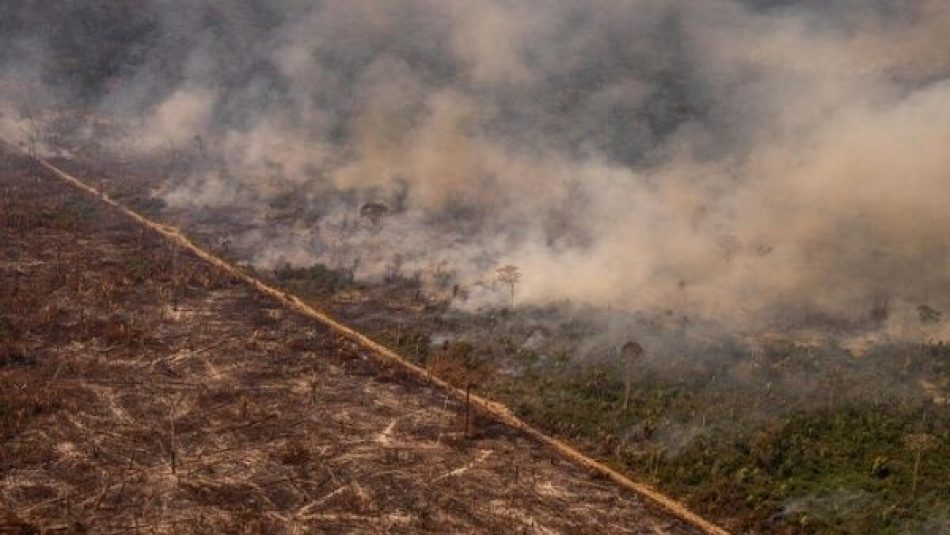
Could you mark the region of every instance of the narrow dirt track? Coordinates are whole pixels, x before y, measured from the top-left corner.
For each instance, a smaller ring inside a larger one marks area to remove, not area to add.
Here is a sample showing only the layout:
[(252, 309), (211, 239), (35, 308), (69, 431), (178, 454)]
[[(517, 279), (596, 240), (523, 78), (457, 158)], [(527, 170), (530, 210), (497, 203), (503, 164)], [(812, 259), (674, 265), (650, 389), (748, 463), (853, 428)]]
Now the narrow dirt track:
[[(726, 533), (649, 488), (635, 483), (517, 420), (503, 407), (479, 398), (474, 401), (485, 414), (471, 439), (461, 436), (459, 391), (426, 376), (425, 371), (295, 299), (261, 283), (195, 246), (177, 231), (134, 214), (58, 169), (6, 153), (2, 170), (4, 212), (0, 275), (4, 328), (17, 344), (0, 366), (0, 387), (9, 392), (0, 440), (0, 533), (5, 525), (68, 530), (178, 532), (269, 532)], [(67, 182), (106, 203), (85, 201)]]

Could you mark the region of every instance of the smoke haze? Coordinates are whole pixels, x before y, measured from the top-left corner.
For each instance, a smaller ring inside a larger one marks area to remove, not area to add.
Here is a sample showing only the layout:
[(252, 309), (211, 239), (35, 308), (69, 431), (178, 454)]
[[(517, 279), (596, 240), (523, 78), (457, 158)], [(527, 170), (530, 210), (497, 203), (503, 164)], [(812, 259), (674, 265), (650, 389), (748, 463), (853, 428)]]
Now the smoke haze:
[[(86, 109), (113, 127), (108, 149), (124, 154), (192, 153), (189, 172), (172, 178), (159, 195), (174, 208), (236, 210), (249, 222), (261, 222), (276, 199), (292, 198), (314, 216), (283, 226), (254, 225), (235, 239), (259, 266), (359, 263), (359, 277), (381, 277), (395, 262), (407, 273), (445, 269), (464, 285), (491, 279), (498, 264), (517, 264), (525, 274), (518, 288), (519, 303), (540, 303), (563, 299), (632, 310), (661, 311), (713, 319), (742, 328), (816, 316), (859, 321), (883, 298), (894, 308), (888, 326), (895, 335), (920, 336), (917, 305), (950, 309), (950, 8), (945, 1), (556, 0), (259, 1), (255, 0), (44, 3), (1, 0), (0, 136), (23, 141), (44, 112), (64, 106)], [(359, 206), (380, 201), (391, 209), (377, 228), (359, 219)], [(491, 303), (474, 289), (464, 307)], [(40, 148), (52, 153), (77, 150), (48, 142)], [(926, 334), (944, 337), (939, 324)]]

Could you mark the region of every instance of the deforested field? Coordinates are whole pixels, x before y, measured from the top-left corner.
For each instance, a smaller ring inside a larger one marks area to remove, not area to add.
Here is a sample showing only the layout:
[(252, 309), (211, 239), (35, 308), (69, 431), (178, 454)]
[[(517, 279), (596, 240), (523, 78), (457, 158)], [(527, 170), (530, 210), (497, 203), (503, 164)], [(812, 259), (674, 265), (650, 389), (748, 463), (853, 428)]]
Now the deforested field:
[(682, 533), (694, 529), (717, 535), (950, 535), (950, 27), (948, 0), (554, 0), (318, 0), (0, 0), (0, 532), (289, 533)]
[(569, 463), (515, 431), (475, 415), (466, 438), (463, 406), (443, 393), (376, 362), (366, 351), (315, 323), (298, 316), (59, 181), (26, 158), (4, 152), (0, 169), (2, 214), (0, 234), (0, 532), (283, 533), (698, 533), (640, 498)]

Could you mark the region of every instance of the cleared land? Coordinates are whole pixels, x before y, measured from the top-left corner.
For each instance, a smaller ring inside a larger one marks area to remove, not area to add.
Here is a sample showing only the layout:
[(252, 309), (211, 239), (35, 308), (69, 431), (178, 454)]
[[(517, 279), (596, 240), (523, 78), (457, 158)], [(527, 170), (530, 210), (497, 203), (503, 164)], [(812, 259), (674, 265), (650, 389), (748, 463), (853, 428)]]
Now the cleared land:
[(3, 154), (0, 169), (0, 304), (0, 531), (191, 532), (296, 532), (697, 533), (640, 498), (569, 463), (517, 431), (477, 417), (468, 438), (463, 435), (464, 408), (441, 392), (380, 364), (350, 341), (286, 310), (247, 287), (45, 174), (24, 158)]

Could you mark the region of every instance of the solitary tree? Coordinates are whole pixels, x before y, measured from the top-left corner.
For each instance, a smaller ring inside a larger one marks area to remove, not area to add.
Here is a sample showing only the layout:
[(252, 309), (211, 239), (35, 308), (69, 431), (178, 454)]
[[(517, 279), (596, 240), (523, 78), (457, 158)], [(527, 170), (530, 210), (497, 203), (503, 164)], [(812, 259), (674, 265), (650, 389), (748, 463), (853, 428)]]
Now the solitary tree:
[(631, 390), (631, 386), (635, 365), (644, 352), (643, 347), (635, 341), (629, 341), (621, 347), (621, 356), (623, 361), (625, 381), (623, 404), (623, 410), (627, 410), (629, 406), (629, 401)]
[(877, 298), (870, 312), (870, 319), (874, 322), (879, 324), (885, 322), (889, 316), (889, 296), (883, 295)]
[(497, 279), (509, 286), (509, 309), (513, 310), (515, 287), (521, 277), (520, 269), (516, 266), (509, 264), (496, 269)]
[(926, 304), (924, 304), (917, 307), (919, 317), (921, 324), (936, 324), (940, 322), (942, 317), (942, 313)]
[(378, 227), (383, 217), (388, 214), (389, 210), (385, 204), (378, 202), (370, 202), (362, 205), (360, 209), (360, 216), (368, 219), (371, 223), (373, 227)]

